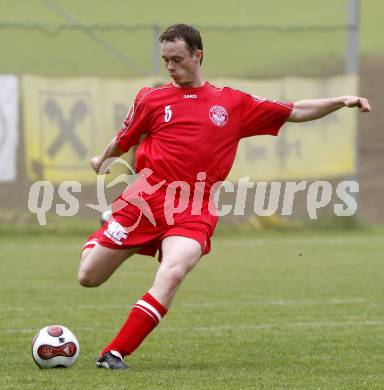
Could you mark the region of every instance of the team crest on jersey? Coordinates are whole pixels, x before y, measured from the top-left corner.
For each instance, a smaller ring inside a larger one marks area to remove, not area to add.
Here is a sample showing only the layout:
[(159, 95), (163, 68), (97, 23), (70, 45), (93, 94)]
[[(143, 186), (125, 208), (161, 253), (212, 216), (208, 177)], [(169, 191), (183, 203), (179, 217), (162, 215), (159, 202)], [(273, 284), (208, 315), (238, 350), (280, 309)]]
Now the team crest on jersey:
[(215, 105), (210, 108), (209, 112), (209, 116), (212, 122), (217, 126), (221, 127), (226, 125), (228, 120), (228, 114), (225, 108), (221, 106)]

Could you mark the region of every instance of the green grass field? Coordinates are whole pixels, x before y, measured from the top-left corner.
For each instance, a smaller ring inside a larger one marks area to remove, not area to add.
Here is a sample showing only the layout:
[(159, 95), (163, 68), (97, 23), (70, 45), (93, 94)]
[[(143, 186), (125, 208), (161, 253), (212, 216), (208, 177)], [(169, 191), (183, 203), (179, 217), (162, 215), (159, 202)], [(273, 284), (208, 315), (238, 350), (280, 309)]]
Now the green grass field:
[[(180, 22), (195, 24), (201, 29), (205, 44), (204, 70), (207, 77), (271, 77), (285, 75), (322, 75), (337, 70), (342, 71), (345, 58), (346, 36), (344, 27), (347, 23), (346, 10), (347, 0), (325, 0), (321, 1), (295, 0), (290, 1), (276, 0), (241, 0), (234, 2), (225, 2), (217, 0), (196, 0), (185, 2), (170, 0), (164, 2), (132, 0), (111, 0), (107, 2), (99, 0), (30, 0), (0, 0), (0, 52), (4, 53), (0, 62), (0, 73), (28, 73), (59, 77), (78, 76), (91, 76), (129, 78), (141, 76), (128, 62), (135, 62), (145, 74), (151, 74), (152, 48), (152, 30), (148, 26), (158, 23), (162, 29), (167, 25)], [(382, 15), (384, 11), (384, 3), (380, 0), (360, 0), (360, 34), (359, 43), (362, 54), (382, 58), (384, 54)], [(320, 26), (320, 30), (286, 31), (286, 27)], [(245, 26), (274, 26), (276, 30), (246, 30)], [(134, 26), (130, 29), (107, 29), (109, 25), (120, 25)], [(80, 29), (56, 28), (73, 23), (80, 23)], [(115, 54), (108, 50), (104, 44), (112, 46)], [(340, 26), (335, 30), (326, 30), (332, 26)], [(236, 27), (225, 31), (225, 27)], [(127, 58), (122, 60), (119, 55)]]
[[(383, 230), (270, 232), (221, 233), (214, 240), (214, 251), (202, 260), (179, 291), (171, 311), (158, 328), (128, 361), (131, 367), (126, 373), (95, 369), (95, 359), (98, 352), (123, 322), (129, 308), (149, 287), (157, 265), (152, 259), (139, 256), (132, 258), (104, 285), (96, 289), (83, 289), (76, 284), (79, 248), (85, 237), (77, 234), (4, 233), (0, 236), (1, 258), (0, 269), (1, 297), (0, 342), (1, 364), (0, 389), (286, 389), (382, 389), (384, 385), (384, 310), (382, 261), (384, 248)], [(82, 345), (78, 363), (72, 369), (40, 370), (33, 363), (30, 352), (32, 336), (43, 326), (56, 323), (65, 325), (74, 331)]]

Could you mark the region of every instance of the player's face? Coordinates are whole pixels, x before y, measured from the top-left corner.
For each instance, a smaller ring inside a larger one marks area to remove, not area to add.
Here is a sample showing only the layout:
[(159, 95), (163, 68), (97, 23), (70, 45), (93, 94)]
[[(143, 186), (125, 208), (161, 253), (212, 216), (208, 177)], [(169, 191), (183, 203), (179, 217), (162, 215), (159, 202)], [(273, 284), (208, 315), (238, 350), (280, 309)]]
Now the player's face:
[(202, 50), (196, 50), (192, 55), (186, 45), (185, 41), (176, 39), (175, 41), (166, 41), (161, 44), (161, 54), (165, 64), (167, 71), (176, 84), (183, 85), (187, 85), (194, 82), (198, 76), (200, 71), (200, 60), (202, 57)]

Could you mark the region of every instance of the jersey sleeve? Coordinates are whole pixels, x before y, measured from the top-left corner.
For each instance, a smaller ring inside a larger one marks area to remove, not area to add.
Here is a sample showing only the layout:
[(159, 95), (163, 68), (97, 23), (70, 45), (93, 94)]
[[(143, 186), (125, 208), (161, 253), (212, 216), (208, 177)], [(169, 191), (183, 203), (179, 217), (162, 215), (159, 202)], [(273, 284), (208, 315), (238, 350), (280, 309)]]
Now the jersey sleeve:
[(123, 126), (115, 137), (116, 142), (122, 152), (126, 152), (133, 146), (139, 143), (139, 141), (142, 135), (149, 132), (150, 128), (150, 119), (149, 108), (145, 101), (145, 96), (148, 91), (150, 91), (150, 88), (142, 88), (137, 95), (132, 106), (124, 120)]
[(280, 129), (292, 112), (293, 107), (293, 103), (285, 103), (275, 100), (269, 100), (257, 97), (246, 93), (242, 93), (242, 124), (240, 130), (240, 138), (250, 137), (256, 135), (270, 135), (277, 136)]

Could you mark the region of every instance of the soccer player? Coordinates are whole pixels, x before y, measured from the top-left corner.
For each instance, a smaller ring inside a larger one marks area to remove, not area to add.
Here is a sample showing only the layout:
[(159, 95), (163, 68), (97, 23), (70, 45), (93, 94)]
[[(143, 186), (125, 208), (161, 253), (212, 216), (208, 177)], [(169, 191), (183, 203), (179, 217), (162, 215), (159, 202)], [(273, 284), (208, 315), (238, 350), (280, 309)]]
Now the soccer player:
[(167, 28), (160, 37), (162, 58), (173, 82), (157, 88), (144, 88), (140, 90), (122, 128), (106, 148), (103, 154), (92, 159), (91, 166), (97, 174), (109, 159), (121, 155), (138, 143), (135, 157), (138, 180), (127, 188), (114, 202), (112, 219), (90, 237), (82, 250), (78, 281), (84, 287), (95, 287), (105, 282), (128, 257), (136, 253), (154, 256), (160, 250), (160, 264), (151, 287), (134, 305), (122, 327), (113, 340), (101, 352), (96, 366), (112, 369), (127, 369), (124, 357), (131, 354), (167, 313), (177, 289), (186, 276), (210, 249), (210, 239), (215, 229), (217, 218), (210, 200), (212, 194), (230, 171), (239, 142), (242, 138), (261, 135), (278, 135), (279, 130), (286, 121), (299, 122), (315, 120), (344, 107), (355, 107), (364, 112), (371, 111), (367, 99), (354, 96), (345, 96), (285, 103), (264, 99), (230, 88), (217, 88), (205, 80), (202, 73), (203, 47), (199, 31), (192, 26), (177, 24)]

